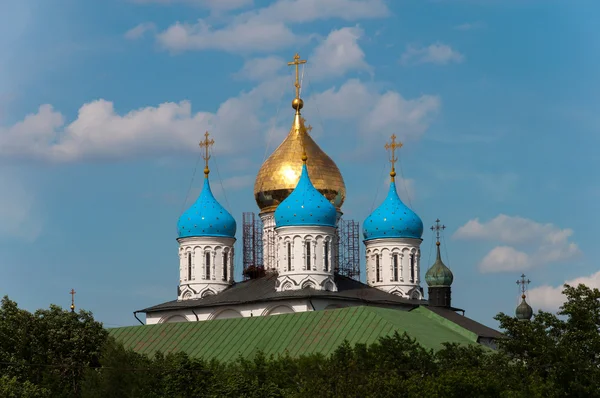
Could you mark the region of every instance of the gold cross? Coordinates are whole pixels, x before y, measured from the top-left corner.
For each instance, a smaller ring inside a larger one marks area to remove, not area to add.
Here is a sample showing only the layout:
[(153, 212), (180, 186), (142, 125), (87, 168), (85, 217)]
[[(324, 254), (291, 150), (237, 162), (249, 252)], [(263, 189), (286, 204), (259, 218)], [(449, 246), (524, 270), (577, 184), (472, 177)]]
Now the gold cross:
[(72, 302), (70, 308), (73, 313), (75, 309), (74, 300), (74, 296), (76, 293), (74, 289), (71, 289), (70, 293), (72, 297)]
[(300, 56), (297, 52), (294, 57), (294, 61), (290, 62), (288, 62), (288, 66), (289, 66), (295, 65), (295, 74), (296, 78), (295, 79), (296, 97), (298, 99), (300, 98), (300, 94), (299, 94), (301, 86), (300, 87), (299, 76), (299, 66), (300, 64), (304, 64), (308, 61), (304, 60), (300, 60)]
[(208, 139), (209, 135), (208, 131), (206, 131), (204, 137), (205, 135), (205, 139), (199, 143), (200, 147), (205, 149), (205, 154), (204, 152), (203, 157), (205, 161), (205, 166), (204, 173), (206, 178), (208, 178), (208, 175), (210, 171), (208, 166), (208, 162), (210, 158), (209, 152), (209, 148), (214, 144), (214, 139)]
[(390, 159), (391, 166), (392, 164), (390, 175), (392, 179), (392, 181), (395, 181), (396, 172), (395, 171), (395, 163), (398, 159), (395, 155), (395, 151), (403, 146), (403, 145), (400, 141), (396, 142), (396, 136), (394, 133), (391, 137), (391, 142), (385, 144), (385, 149), (391, 151), (390, 154), (391, 155), (389, 161)]

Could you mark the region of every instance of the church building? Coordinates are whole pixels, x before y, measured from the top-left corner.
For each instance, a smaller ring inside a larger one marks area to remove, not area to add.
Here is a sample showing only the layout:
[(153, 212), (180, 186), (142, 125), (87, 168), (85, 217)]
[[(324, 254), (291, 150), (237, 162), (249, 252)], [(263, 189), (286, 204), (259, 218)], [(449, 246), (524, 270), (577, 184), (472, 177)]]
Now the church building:
[[(365, 253), (366, 283), (338, 272), (339, 226), (346, 194), (344, 180), (336, 164), (314, 141), (301, 113), (304, 103), (300, 96), (299, 64), (305, 63), (297, 54), (289, 64), (296, 68), (295, 97), (292, 102), (294, 113), (290, 131), (285, 139), (263, 164), (258, 172), (254, 189), (263, 227), (262, 234), (263, 263), (248, 273), (243, 281), (234, 281), (234, 266), (237, 226), (234, 218), (215, 198), (210, 189), (210, 147), (216, 143), (207, 134), (200, 144), (206, 162), (202, 191), (193, 205), (181, 215), (177, 224), (179, 249), (179, 280), (178, 295), (174, 300), (137, 311), (146, 315), (146, 326), (113, 329), (112, 334), (135, 347), (140, 338), (153, 339), (152, 335), (160, 330), (163, 336), (183, 330), (197, 330), (219, 326), (228, 329), (251, 324), (233, 320), (248, 319), (253, 325), (283, 323), (296, 319), (309, 320), (351, 316), (365, 320), (371, 317), (385, 319), (391, 329), (406, 329), (406, 322), (440, 332), (435, 344), (468, 336), (471, 342), (491, 345), (501, 334), (458, 313), (463, 311), (452, 306), (451, 298), (452, 272), (443, 262), (440, 253), (440, 231), (444, 228), (437, 219), (431, 229), (436, 232), (436, 260), (430, 267), (421, 263), (421, 247), (424, 226), (421, 218), (402, 201), (397, 193), (395, 164), (398, 150), (402, 145), (394, 134), (384, 148), (389, 152), (391, 165), (389, 190), (385, 199), (363, 222), (362, 231)], [(342, 336), (349, 333), (356, 325), (347, 330), (334, 329), (330, 332)], [(235, 344), (225, 336), (215, 335), (213, 339), (225, 339), (218, 344)], [(428, 291), (424, 294), (421, 276), (424, 270)], [(192, 322), (198, 326), (166, 325)]]

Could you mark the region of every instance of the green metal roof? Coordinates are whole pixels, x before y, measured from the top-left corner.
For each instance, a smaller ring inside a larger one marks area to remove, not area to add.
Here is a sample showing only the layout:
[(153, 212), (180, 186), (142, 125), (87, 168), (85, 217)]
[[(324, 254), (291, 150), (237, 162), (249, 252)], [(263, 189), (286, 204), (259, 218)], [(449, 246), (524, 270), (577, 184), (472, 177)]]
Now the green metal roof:
[(292, 356), (316, 353), (329, 355), (346, 339), (350, 344), (363, 343), (369, 344), (377, 341), (379, 337), (391, 335), (396, 331), (400, 333), (406, 332), (426, 348), (439, 349), (445, 341), (463, 344), (476, 344), (477, 335), (438, 315), (424, 307), (419, 307), (411, 311), (361, 306), (332, 310), (258, 317), (134, 326), (110, 329), (110, 334), (123, 343), (125, 347), (143, 354), (151, 355), (158, 351), (165, 353), (183, 351), (191, 356), (224, 361), (236, 360), (239, 356), (251, 358), (260, 350), (267, 355), (283, 354), (287, 351)]

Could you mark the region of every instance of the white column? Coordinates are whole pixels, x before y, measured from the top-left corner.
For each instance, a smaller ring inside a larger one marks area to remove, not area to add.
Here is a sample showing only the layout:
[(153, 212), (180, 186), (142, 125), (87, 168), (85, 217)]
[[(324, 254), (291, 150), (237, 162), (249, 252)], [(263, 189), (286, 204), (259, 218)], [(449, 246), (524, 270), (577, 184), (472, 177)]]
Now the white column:
[(317, 256), (316, 250), (317, 246), (317, 240), (315, 239), (311, 242), (312, 244), (312, 250), (311, 254), (312, 260), (312, 265), (311, 263), (312, 270), (316, 271), (317, 269), (317, 260), (316, 262)]
[(217, 266), (216, 268), (216, 263), (215, 258), (216, 260), (216, 250), (213, 249), (211, 252), (212, 263), (211, 266), (212, 267), (211, 278), (212, 280), (216, 280), (216, 272)]

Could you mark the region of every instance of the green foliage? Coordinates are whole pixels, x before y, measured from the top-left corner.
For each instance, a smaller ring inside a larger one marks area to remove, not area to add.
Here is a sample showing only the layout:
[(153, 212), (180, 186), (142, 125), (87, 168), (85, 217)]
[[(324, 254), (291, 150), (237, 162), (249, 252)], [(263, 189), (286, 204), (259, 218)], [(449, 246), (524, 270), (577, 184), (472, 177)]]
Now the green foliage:
[(481, 346), (464, 346), (448, 344), (436, 352), (424, 348), (408, 335), (395, 334), (381, 339), (370, 346), (343, 344), (329, 357), (317, 354), (293, 358), (289, 356), (267, 357), (258, 351), (251, 359), (241, 357), (230, 364), (191, 358), (183, 353), (158, 354), (151, 358), (124, 349), (122, 345), (109, 337), (89, 313), (72, 314), (54, 306), (31, 314), (18, 308), (15, 303), (5, 298), (0, 309), (0, 397), (176, 397), (421, 397), (425, 396), (442, 397), (600, 397), (600, 291), (581, 286), (575, 287), (565, 286), (566, 302), (557, 315), (541, 311), (530, 321), (521, 321), (503, 314), (497, 316), (507, 338), (499, 343), (499, 349), (495, 351)]
[(39, 310), (32, 314), (19, 308), (16, 303), (4, 296), (0, 306), (0, 375), (8, 378), (2, 380), (8, 385), (14, 385), (8, 382), (13, 379), (20, 387), (32, 389), (31, 385), (39, 387), (40, 394), (46, 390), (51, 391), (53, 397), (72, 396), (80, 396), (80, 386), (84, 376), (85, 369), (90, 366), (98, 366), (101, 352), (108, 335), (101, 323), (95, 321), (91, 313), (84, 311), (74, 313), (53, 305), (48, 310)]
[(9, 398), (18, 397), (41, 398), (51, 397), (50, 391), (48, 389), (42, 388), (28, 381), (20, 382), (17, 377), (10, 377), (6, 375), (0, 376), (0, 397), (11, 397)]
[(515, 362), (523, 366), (525, 373), (537, 376), (544, 382), (544, 396), (566, 396), (587, 397), (600, 396), (600, 313), (600, 290), (582, 285), (575, 287), (565, 285), (564, 294), (567, 299), (557, 314), (540, 311), (530, 322), (524, 322), (501, 313), (496, 317), (508, 338), (501, 342), (500, 349), (504, 352)]

